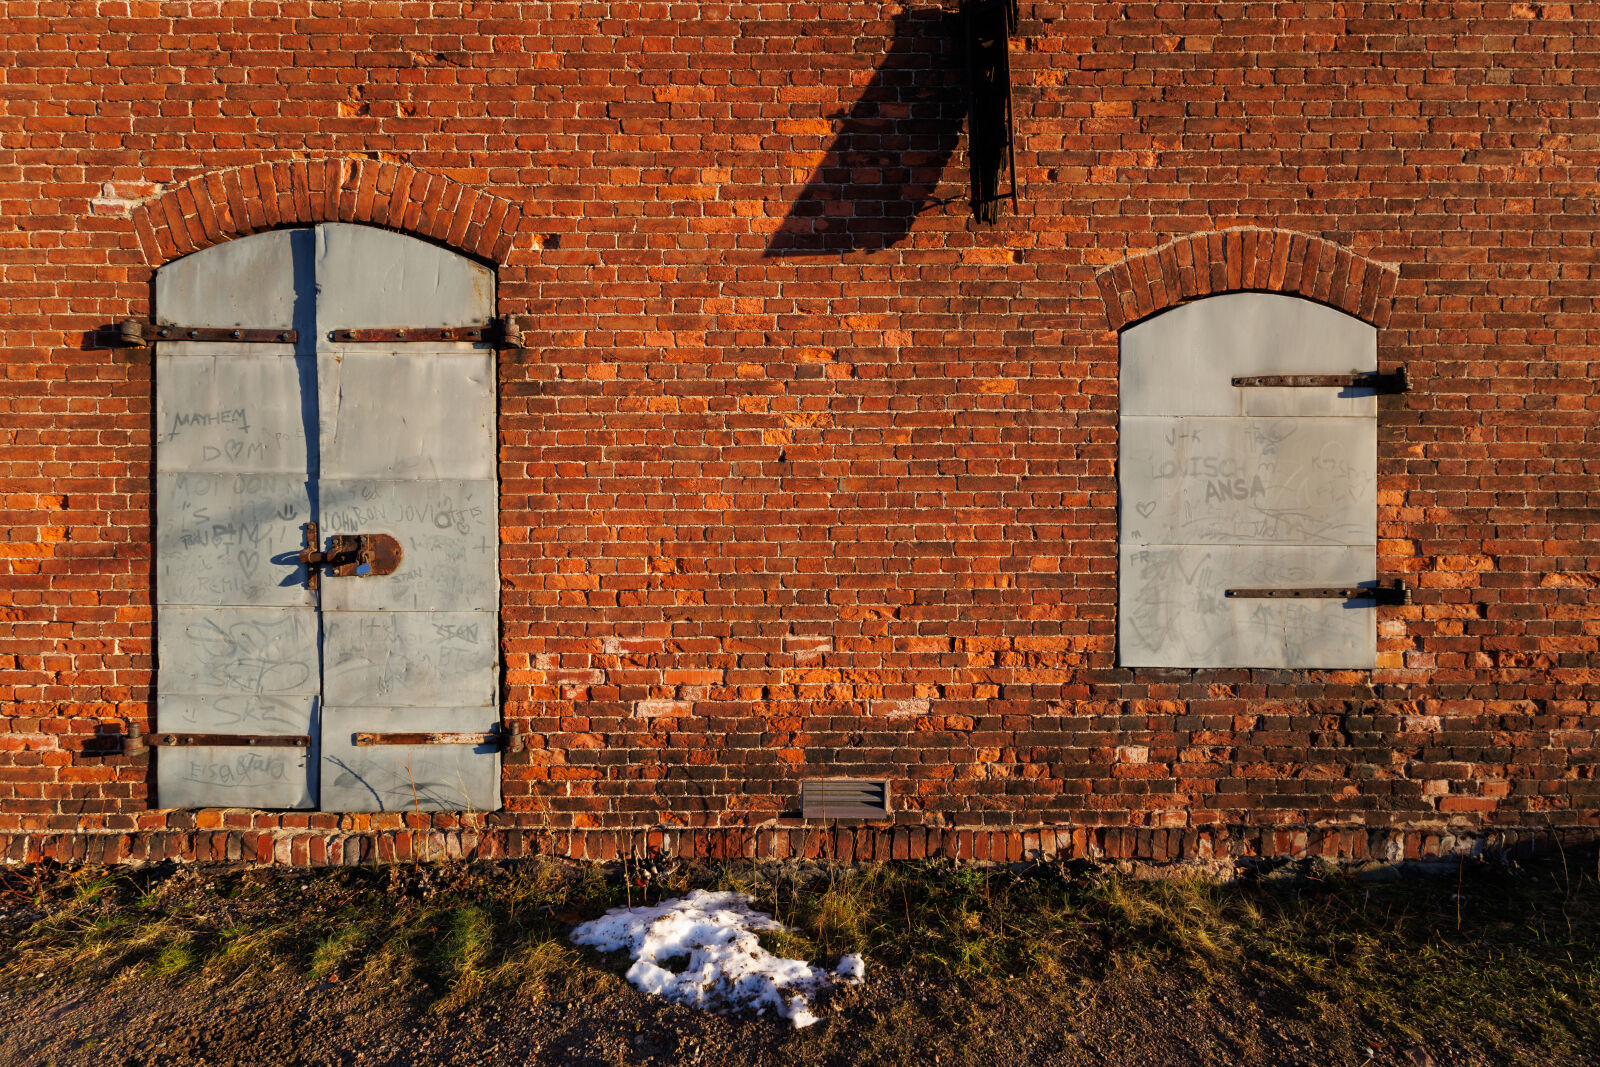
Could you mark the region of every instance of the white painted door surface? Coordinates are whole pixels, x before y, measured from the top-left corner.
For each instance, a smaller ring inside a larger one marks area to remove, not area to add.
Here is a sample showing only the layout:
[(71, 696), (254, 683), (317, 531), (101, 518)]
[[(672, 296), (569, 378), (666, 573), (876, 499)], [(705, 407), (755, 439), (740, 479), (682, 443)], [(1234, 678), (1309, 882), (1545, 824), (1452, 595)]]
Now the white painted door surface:
[[(158, 803), (166, 807), (231, 806), (349, 811), (495, 809), (499, 802), (499, 752), (492, 744), (390, 743), (395, 735), (486, 733), (498, 723), (498, 599), (493, 354), (486, 346), (426, 342), (332, 343), (332, 330), (479, 326), (493, 315), (493, 272), (454, 253), (403, 235), (344, 223), (243, 238), (179, 260), (157, 273), (157, 322), (174, 325), (296, 328), (296, 345), (164, 342), (157, 347), (157, 480), (158, 721), (161, 734), (307, 735), (310, 745), (168, 745), (157, 749)], [(298, 556), (307, 522), (318, 522), (322, 548), (337, 534), (388, 534), (402, 546), (401, 562), (392, 574), (321, 578), (320, 590), (310, 590)]]

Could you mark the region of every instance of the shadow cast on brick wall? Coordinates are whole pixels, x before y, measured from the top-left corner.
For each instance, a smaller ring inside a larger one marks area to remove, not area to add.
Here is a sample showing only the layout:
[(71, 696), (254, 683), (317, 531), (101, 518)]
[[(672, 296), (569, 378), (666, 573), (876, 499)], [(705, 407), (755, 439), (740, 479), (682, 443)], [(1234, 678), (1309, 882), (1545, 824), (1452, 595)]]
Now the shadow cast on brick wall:
[(768, 258), (883, 250), (905, 239), (920, 212), (943, 203), (933, 197), (943, 172), (958, 143), (965, 111), (959, 17), (946, 11), (906, 11), (895, 17), (891, 43), (868, 86), (847, 114), (837, 117), (838, 131), (826, 154), (769, 242), (764, 255)]

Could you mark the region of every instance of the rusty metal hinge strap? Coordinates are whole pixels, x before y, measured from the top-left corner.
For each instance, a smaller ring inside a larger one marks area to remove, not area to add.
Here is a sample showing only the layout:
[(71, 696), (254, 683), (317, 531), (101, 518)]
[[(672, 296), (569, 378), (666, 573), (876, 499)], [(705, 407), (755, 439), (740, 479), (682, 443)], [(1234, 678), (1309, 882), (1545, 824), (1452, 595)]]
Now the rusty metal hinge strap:
[(1411, 603), (1410, 591), (1398, 579), (1390, 583), (1372, 586), (1276, 588), (1229, 588), (1224, 591), (1224, 597), (1232, 599), (1309, 599), (1372, 600), (1379, 604), (1400, 604)]
[(498, 731), (482, 732), (358, 732), (354, 734), (354, 745), (359, 746), (390, 745), (491, 745), (499, 747), (504, 743), (507, 735)]
[(268, 746), (304, 748), (310, 748), (311, 738), (307, 735), (246, 735), (156, 733), (145, 736), (145, 743), (151, 746), (168, 746), (173, 747), (196, 746), (240, 747)]
[(519, 324), (514, 318), (507, 316), (479, 325), (450, 327), (385, 328), (357, 328), (335, 329), (328, 331), (327, 340), (337, 343), (391, 343), (448, 342), (490, 343), (498, 347), (519, 347), (521, 343), (521, 332)]
[(128, 318), (118, 323), (117, 331), (119, 342), (132, 347), (145, 347), (156, 341), (182, 341), (256, 343), (279, 343), (292, 344), (298, 342), (298, 332), (293, 329), (226, 327), (190, 327), (152, 324)]
[(1298, 388), (1339, 387), (1370, 389), (1382, 393), (1399, 393), (1408, 391), (1409, 387), (1404, 370), (1400, 369), (1394, 373), (1302, 374), (1238, 376), (1231, 379), (1232, 386), (1243, 388), (1255, 387)]

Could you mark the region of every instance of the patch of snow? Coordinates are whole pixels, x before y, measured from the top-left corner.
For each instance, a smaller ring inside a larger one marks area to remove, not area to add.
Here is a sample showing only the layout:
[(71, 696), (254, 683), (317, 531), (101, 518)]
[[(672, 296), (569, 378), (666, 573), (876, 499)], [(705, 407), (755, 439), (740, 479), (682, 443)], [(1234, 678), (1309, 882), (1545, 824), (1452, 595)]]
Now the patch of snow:
[(818, 1021), (811, 1009), (811, 998), (834, 983), (859, 984), (864, 980), (864, 960), (857, 954), (844, 955), (834, 973), (803, 961), (775, 956), (760, 945), (756, 932), (783, 930), (783, 926), (769, 916), (749, 908), (750, 898), (742, 893), (693, 890), (687, 897), (667, 900), (651, 906), (613, 909), (600, 918), (574, 927), (570, 940), (605, 951), (628, 950), (635, 961), (626, 973), (628, 980), (642, 991), (697, 1008), (746, 1007), (763, 1014), (769, 1008), (801, 1028)]

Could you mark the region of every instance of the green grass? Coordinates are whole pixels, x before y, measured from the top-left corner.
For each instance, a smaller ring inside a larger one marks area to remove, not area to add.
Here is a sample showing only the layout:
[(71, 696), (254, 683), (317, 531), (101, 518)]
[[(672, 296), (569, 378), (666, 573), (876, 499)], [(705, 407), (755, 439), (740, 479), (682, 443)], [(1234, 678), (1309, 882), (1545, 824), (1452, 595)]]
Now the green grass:
[(618, 962), (568, 944), (571, 925), (611, 907), (652, 902), (698, 886), (745, 891), (789, 928), (761, 935), (770, 950), (832, 966), (845, 951), (866, 954), (870, 980), (917, 979), (935, 986), (927, 1005), (905, 998), (874, 1002), (866, 1029), (884, 1061), (912, 1061), (929, 1047), (977, 1033), (985, 1015), (1009, 1008), (1061, 1025), (1087, 1010), (1105, 984), (1158, 978), (1200, 1008), (1224, 989), (1269, 996), (1307, 1024), (1393, 1034), (1423, 1043), (1445, 1033), (1505, 1062), (1547, 1062), (1600, 1045), (1600, 891), (1593, 853), (1533, 864), (1518, 873), (1465, 868), (1457, 877), (1369, 883), (1327, 870), (1287, 886), (1223, 885), (1195, 876), (1155, 882), (1044, 866), (1025, 871), (915, 862), (847, 870), (774, 864), (675, 868), (648, 886), (625, 885), (621, 871), (553, 862), (295, 872), (195, 870), (0, 873), (0, 981), (57, 973), (102, 982), (149, 976), (176, 982), (232, 983), (283, 975), (372, 993), (420, 987), (433, 1005), (446, 1008), (485, 994), (529, 998), (611, 995), (621, 987)]

